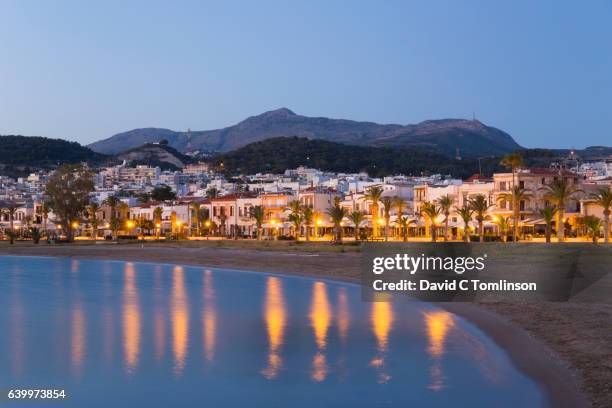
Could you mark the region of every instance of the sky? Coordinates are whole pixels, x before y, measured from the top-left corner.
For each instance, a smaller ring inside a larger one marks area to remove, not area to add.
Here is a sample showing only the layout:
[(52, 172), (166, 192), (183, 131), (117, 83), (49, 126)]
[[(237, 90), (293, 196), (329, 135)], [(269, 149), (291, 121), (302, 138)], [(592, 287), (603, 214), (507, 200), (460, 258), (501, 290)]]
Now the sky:
[(580, 148), (592, 145), (612, 145), (612, 0), (566, 1), (452, 1), (314, 1), (105, 1), (101, 2), (0, 0), (0, 134), (37, 135), (88, 143), (137, 127), (161, 127), (176, 130), (205, 130), (228, 126), (265, 111), (285, 106), (302, 115), (405, 124), (440, 118), (476, 118), (484, 123), (506, 131), (525, 147)]

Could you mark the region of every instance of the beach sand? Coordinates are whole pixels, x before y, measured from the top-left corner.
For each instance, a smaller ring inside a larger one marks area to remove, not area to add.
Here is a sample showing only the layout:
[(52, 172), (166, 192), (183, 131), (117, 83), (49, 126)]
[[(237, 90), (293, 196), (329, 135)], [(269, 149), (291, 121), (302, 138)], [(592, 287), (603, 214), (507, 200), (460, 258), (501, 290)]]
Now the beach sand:
[[(550, 398), (551, 405), (557, 407), (578, 407), (583, 406), (612, 407), (612, 305), (600, 304), (554, 303), (523, 304), (489, 303), (485, 304), (441, 303), (439, 305), (471, 322), (485, 332), (506, 351), (516, 366), (539, 383)], [(51, 256), (170, 263), (293, 274), (360, 283), (360, 253), (336, 248), (302, 247), (296, 250), (284, 244), (262, 246), (258, 243), (228, 245), (211, 243), (202, 244), (160, 243), (109, 244), (37, 245), (18, 243), (12, 246), (3, 243), (0, 247), (0, 255)]]

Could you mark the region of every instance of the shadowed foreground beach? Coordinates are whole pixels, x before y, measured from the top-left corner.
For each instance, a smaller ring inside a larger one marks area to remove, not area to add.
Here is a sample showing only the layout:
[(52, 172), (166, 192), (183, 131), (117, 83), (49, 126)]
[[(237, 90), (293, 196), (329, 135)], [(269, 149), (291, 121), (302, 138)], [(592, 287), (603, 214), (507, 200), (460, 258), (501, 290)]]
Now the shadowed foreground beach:
[[(612, 306), (605, 304), (551, 303), (523, 304), (491, 303), (484, 304), (443, 303), (442, 307), (467, 319), (484, 331), (508, 353), (517, 367), (542, 384), (551, 397), (552, 406), (588, 406), (603, 407), (612, 406)], [(301, 247), (297, 249), (284, 245), (267, 244), (264, 249), (251, 244), (233, 248), (211, 243), (199, 245), (183, 245), (174, 243), (120, 244), (33, 245), (19, 243), (11, 247), (3, 243), (0, 247), (0, 255), (49, 256), (123, 260), (185, 264), (313, 276), (359, 283), (361, 255), (353, 248), (339, 249)]]

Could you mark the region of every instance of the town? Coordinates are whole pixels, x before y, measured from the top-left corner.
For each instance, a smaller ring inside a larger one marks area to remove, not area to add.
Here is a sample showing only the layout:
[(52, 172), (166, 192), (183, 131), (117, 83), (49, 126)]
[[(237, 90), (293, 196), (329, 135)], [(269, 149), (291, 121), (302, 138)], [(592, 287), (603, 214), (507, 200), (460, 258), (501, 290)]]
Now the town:
[(364, 173), (355, 174), (333, 173), (305, 167), (287, 170), (282, 174), (254, 174), (230, 179), (203, 162), (187, 165), (180, 171), (169, 171), (146, 165), (132, 165), (128, 162), (115, 166), (86, 171), (92, 182), (85, 199), (69, 216), (59, 216), (49, 198), (49, 181), (54, 172), (40, 172), (16, 179), (0, 176), (1, 238), (7, 240), (33, 240), (37, 243), (42, 238), (50, 242), (69, 240), (204, 240), (237, 239), (328, 241), (336, 243), (362, 241), (529, 241), (536, 242), (609, 240), (612, 175), (612, 160), (558, 165), (547, 168), (526, 168), (519, 153), (512, 153), (501, 162), (509, 171), (487, 177), (477, 173), (465, 180), (439, 175), (412, 177), (396, 175), (373, 179)]

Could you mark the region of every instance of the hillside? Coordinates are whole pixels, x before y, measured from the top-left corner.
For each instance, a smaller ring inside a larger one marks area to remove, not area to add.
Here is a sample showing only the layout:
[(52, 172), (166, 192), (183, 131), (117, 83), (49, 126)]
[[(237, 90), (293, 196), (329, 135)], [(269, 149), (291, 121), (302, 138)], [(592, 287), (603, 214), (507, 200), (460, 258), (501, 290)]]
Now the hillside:
[(487, 126), (478, 121), (455, 119), (432, 120), (413, 125), (384, 124), (320, 117), (310, 117), (299, 115), (286, 108), (282, 108), (247, 118), (236, 125), (220, 129), (204, 131), (177, 132), (167, 129), (149, 128), (137, 129), (121, 133), (89, 145), (93, 150), (108, 154), (114, 154), (143, 144), (166, 139), (171, 146), (182, 152), (195, 151), (210, 151), (227, 152), (254, 142), (274, 137), (289, 136), (298, 136), (356, 145), (417, 147), (448, 155), (455, 156), (458, 148), (461, 156), (470, 157), (504, 154), (521, 148), (510, 135), (496, 128)]
[(164, 170), (177, 170), (182, 168), (187, 164), (193, 162), (193, 159), (188, 156), (184, 155), (168, 145), (157, 143), (148, 143), (141, 146), (124, 152), (116, 156), (116, 159), (121, 161), (126, 160), (133, 166), (142, 165), (157, 166)]
[[(216, 169), (230, 175), (249, 174), (260, 172), (281, 173), (288, 169), (302, 165), (327, 171), (342, 172), (356, 172), (365, 171), (372, 176), (380, 176), (394, 174), (415, 175), (436, 173), (451, 174), (456, 177), (466, 178), (478, 171), (478, 159), (455, 160), (443, 155), (423, 150), (407, 148), (376, 147), (348, 145), (327, 141), (296, 137), (279, 137), (253, 143), (231, 152), (219, 155), (210, 160)], [(490, 174), (495, 170), (500, 170), (498, 156), (480, 160), (484, 174)]]
[(106, 160), (107, 156), (95, 152), (75, 142), (70, 142), (60, 139), (53, 139), (42, 137), (9, 135), (0, 137), (0, 174), (15, 177), (25, 175), (34, 170), (51, 168), (64, 163), (87, 162), (91, 164), (99, 163)]

